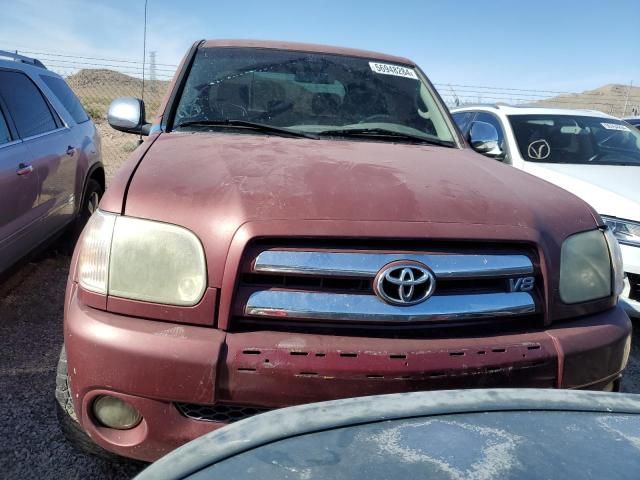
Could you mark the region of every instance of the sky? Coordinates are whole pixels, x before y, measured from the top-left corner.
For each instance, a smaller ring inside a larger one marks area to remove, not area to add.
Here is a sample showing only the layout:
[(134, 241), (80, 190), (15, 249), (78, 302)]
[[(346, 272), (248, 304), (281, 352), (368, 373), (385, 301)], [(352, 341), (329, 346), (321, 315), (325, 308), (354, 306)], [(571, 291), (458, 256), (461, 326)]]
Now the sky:
[[(578, 92), (611, 83), (640, 85), (640, 0), (537, 0), (533, 2), (516, 0), (453, 1), (437, 0), (341, 0), (245, 0), (239, 1), (209, 0), (148, 0), (147, 50), (156, 51), (159, 73), (169, 74), (172, 67), (163, 65), (177, 65), (193, 41), (203, 38), (244, 38), (310, 42), (372, 50), (409, 57), (418, 63), (433, 81), (440, 84), (484, 85), (500, 88)], [(22, 49), (91, 57), (142, 60), (144, 0), (4, 0), (0, 17), (0, 49)]]

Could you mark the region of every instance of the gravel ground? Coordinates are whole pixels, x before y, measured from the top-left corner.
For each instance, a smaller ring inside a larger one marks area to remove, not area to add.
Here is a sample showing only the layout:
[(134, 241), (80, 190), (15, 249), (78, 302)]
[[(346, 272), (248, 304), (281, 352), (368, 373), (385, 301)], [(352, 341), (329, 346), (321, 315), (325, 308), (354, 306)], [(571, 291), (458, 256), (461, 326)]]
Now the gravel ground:
[[(61, 252), (59, 246), (54, 245), (47, 253), (24, 265), (7, 278), (0, 280), (0, 337), (4, 340), (0, 353), (0, 477), (10, 479), (129, 479), (139, 471), (138, 465), (128, 463), (116, 465), (79, 453), (66, 443), (58, 428), (54, 407), (55, 370), (58, 356), (63, 339), (62, 326), (64, 289), (70, 258)], [(640, 321), (634, 327), (634, 340), (631, 357), (624, 383), (625, 391), (640, 394)]]
[(135, 464), (114, 465), (99, 459), (79, 453), (66, 443), (58, 428), (54, 407), (55, 371), (58, 357), (63, 340), (62, 326), (64, 293), (70, 258), (58, 251), (55, 245), (47, 253), (22, 266), (0, 285), (0, 335), (3, 347), (0, 351), (0, 443), (0, 479), (130, 479), (140, 470)]

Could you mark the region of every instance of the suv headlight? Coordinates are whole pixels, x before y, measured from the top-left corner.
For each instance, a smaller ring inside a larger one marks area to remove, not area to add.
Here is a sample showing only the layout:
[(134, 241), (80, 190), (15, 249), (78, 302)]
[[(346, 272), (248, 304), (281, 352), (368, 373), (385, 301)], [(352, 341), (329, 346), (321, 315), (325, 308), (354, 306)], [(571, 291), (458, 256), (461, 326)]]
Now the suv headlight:
[(566, 239), (562, 246), (561, 255), (560, 282), (559, 288), (562, 301), (569, 304), (583, 302), (620, 294), (623, 286), (622, 258), (619, 246), (609, 231), (596, 230), (573, 235)]
[(83, 289), (97, 293), (156, 303), (183, 306), (194, 306), (200, 301), (206, 288), (206, 266), (203, 248), (196, 235), (184, 228), (175, 225), (111, 214), (99, 210), (90, 218), (80, 241), (78, 263), (78, 280)]
[(603, 221), (609, 228), (621, 244), (640, 247), (640, 223), (611, 217), (602, 216)]

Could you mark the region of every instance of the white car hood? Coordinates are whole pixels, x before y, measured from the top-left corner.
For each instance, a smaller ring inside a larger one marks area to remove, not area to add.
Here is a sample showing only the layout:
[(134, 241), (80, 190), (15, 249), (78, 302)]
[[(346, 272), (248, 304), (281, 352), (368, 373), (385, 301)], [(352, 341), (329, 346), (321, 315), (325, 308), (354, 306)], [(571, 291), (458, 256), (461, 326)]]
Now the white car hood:
[(570, 192), (586, 201), (600, 214), (636, 221), (640, 221), (640, 166), (555, 164), (543, 163), (524, 162), (524, 170), (529, 173), (552, 183)]

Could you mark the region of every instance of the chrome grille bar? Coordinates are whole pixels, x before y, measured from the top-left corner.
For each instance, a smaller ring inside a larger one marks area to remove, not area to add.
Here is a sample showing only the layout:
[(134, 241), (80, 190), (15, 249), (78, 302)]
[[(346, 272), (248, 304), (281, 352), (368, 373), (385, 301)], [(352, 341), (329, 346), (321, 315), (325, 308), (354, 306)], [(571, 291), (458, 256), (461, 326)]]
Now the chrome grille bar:
[(273, 290), (265, 290), (252, 293), (249, 297), (244, 309), (244, 316), (249, 317), (264, 317), (284, 320), (288, 318), (297, 319), (364, 322), (378, 323), (383, 322), (409, 323), (447, 320), (451, 321), (500, 317), (535, 313), (536, 307), (532, 295), (526, 292), (452, 295), (435, 295), (425, 302), (420, 304), (406, 307), (399, 307), (386, 304), (373, 295), (342, 294)]
[(428, 266), (435, 274), (437, 278), (461, 279), (468, 278), (499, 278), (520, 275), (531, 275), (534, 270), (531, 259), (525, 255), (439, 254), (401, 253), (388, 254), (380, 253), (366, 253), (269, 250), (259, 253), (252, 266), (252, 273), (311, 276), (373, 278), (383, 266), (394, 261), (405, 260), (418, 261)]

